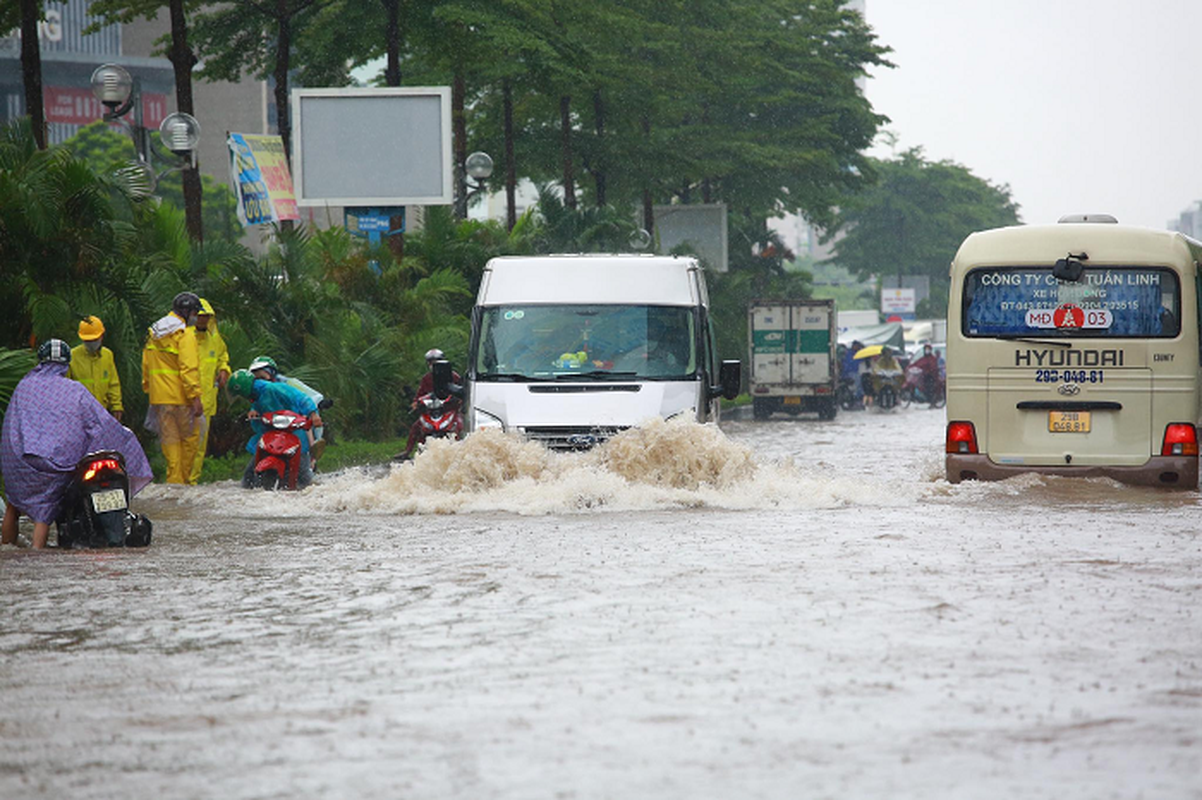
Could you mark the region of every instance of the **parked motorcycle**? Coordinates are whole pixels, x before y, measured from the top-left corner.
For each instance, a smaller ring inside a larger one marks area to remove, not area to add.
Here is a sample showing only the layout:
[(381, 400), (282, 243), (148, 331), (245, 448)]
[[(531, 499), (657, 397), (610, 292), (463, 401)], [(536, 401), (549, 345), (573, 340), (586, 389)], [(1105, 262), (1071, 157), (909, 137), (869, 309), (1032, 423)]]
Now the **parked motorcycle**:
[(926, 377), (926, 372), (919, 367), (909, 367), (906, 371), (905, 382), (901, 390), (900, 397), (903, 407), (908, 407), (911, 402), (929, 403), (932, 408), (941, 408), (946, 402), (945, 384), (940, 376)]
[(152, 523), (147, 517), (129, 512), (130, 491), (124, 458), (118, 451), (100, 451), (86, 455), (77, 465), (56, 521), (58, 548), (147, 547), (152, 537)]
[(262, 413), (260, 419), (268, 429), (262, 434), (256, 447), (254, 473), (256, 485), (268, 491), (279, 489), (296, 490), (301, 459), (307, 457), (302, 447), (301, 437), (306, 435), (311, 426), (309, 418), (288, 410)]

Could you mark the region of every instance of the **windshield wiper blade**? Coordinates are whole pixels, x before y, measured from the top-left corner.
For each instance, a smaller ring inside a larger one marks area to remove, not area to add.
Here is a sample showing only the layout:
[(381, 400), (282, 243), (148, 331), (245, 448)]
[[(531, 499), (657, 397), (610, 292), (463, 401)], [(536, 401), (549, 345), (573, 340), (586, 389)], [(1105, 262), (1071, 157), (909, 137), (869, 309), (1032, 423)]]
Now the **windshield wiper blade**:
[(556, 380), (563, 379), (567, 380), (584, 378), (588, 379), (601, 380), (612, 379), (623, 380), (636, 377), (638, 373), (631, 371), (591, 370), (593, 371), (581, 372), (559, 373), (555, 374)]
[(1007, 340), (1018, 341), (1046, 345), (1058, 346), (1071, 349), (1073, 346), (1071, 342), (1033, 338), (1032, 337), (1009, 335), (1001, 335), (996, 338)]
[(486, 381), (490, 380), (516, 382), (530, 382), (536, 379), (520, 373), (483, 373), (477, 377), (477, 380), (482, 380)]

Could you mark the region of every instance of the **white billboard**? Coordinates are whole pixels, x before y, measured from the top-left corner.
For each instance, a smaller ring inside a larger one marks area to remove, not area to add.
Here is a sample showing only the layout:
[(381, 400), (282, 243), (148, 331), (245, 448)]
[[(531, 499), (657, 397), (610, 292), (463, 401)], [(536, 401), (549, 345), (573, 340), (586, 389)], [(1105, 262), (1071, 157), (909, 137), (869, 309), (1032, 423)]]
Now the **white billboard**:
[(913, 314), (916, 310), (916, 290), (912, 288), (881, 288), (881, 310), (885, 315), (896, 314)]
[(728, 272), (728, 249), (727, 209), (725, 204), (696, 204), (692, 205), (657, 205), (653, 207), (655, 234), (659, 241), (659, 253), (669, 253), (675, 247), (686, 244), (716, 272)]
[(298, 206), (365, 206), (444, 205), (453, 203), (450, 87), (405, 87), (401, 88), (346, 88), (296, 89), (291, 92), (293, 131), (293, 176)]

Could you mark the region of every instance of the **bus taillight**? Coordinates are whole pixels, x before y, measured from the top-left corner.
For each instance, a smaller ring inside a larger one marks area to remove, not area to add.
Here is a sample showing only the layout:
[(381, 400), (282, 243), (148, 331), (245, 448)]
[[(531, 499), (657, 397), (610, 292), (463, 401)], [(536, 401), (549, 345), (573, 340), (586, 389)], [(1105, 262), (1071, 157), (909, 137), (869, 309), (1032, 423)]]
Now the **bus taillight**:
[(978, 449), (974, 426), (972, 422), (955, 421), (947, 423), (946, 452), (953, 454), (978, 454)]
[(1189, 423), (1171, 423), (1166, 428), (1163, 441), (1162, 450), (1162, 456), (1197, 456), (1199, 451), (1196, 427)]

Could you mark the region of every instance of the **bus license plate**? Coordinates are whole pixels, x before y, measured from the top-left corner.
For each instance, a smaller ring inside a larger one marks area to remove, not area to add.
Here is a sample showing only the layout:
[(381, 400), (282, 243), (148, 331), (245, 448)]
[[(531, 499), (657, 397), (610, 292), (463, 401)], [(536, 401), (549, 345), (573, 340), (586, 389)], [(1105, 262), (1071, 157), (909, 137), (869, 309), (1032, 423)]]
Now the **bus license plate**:
[(93, 507), (96, 513), (101, 513), (125, 509), (127, 505), (124, 491), (120, 489), (115, 489), (96, 493), (91, 496)]
[(796, 396), (786, 396), (783, 400), (783, 405), (801, 405), (801, 398)]
[(1049, 411), (1048, 431), (1055, 433), (1090, 433), (1091, 417), (1091, 411)]

